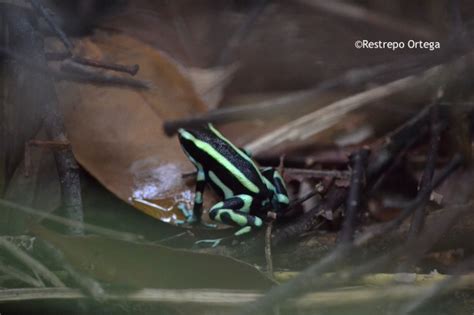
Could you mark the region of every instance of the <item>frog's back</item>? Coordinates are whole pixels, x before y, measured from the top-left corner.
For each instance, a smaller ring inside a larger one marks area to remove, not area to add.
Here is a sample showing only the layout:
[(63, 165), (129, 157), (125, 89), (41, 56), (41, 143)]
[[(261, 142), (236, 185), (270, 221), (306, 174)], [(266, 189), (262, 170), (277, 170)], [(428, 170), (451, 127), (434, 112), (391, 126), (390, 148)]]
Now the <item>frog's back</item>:
[(226, 197), (239, 194), (247, 194), (255, 196), (266, 196), (268, 192), (267, 188), (263, 182), (263, 178), (258, 168), (252, 160), (245, 152), (234, 145), (210, 125), (208, 128), (190, 129), (180, 131), (180, 141), (186, 153), (196, 163), (200, 164), (206, 173), (206, 177), (213, 187), (222, 195)]

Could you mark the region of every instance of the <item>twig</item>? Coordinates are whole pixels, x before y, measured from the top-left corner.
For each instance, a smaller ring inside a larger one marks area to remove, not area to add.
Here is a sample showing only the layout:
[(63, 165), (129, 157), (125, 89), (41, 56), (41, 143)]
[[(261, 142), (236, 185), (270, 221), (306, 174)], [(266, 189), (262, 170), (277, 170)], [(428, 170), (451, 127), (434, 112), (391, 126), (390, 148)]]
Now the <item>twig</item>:
[[(298, 176), (299, 175), (316, 178), (321, 178), (332, 177), (340, 179), (350, 179), (350, 172), (346, 171), (330, 170), (316, 170), (312, 169), (294, 168), (283, 168), (283, 172), (285, 172), (285, 174), (294, 175)], [(194, 171), (192, 172), (181, 174), (183, 179), (194, 177), (198, 174)]]
[(111, 63), (106, 62), (97, 60), (90, 59), (78, 56), (72, 56), (71, 59), (72, 61), (83, 65), (101, 68), (114, 71), (127, 73), (133, 76), (137, 74), (139, 70), (139, 66), (138, 64), (130, 65), (126, 65)]
[(75, 227), (83, 226), (84, 230), (101, 235), (109, 237), (115, 239), (127, 241), (135, 241), (142, 240), (145, 238), (143, 236), (130, 233), (122, 232), (86, 223), (78, 222), (65, 218), (51, 214), (50, 214), (45, 211), (38, 210), (28, 207), (11, 202), (0, 198), (0, 206), (7, 208), (14, 209), (35, 216), (53, 221), (66, 226)]
[[(76, 80), (80, 82), (92, 82), (92, 83), (122, 86), (125, 86), (142, 89), (150, 89), (150, 83), (144, 81), (126, 77), (113, 76), (105, 73), (100, 73), (92, 70), (84, 66), (68, 61), (64, 61), (61, 65), (61, 69), (62, 73), (66, 72), (67, 73), (73, 74), (73, 76), (65, 76), (62, 78), (67, 79)], [(61, 75), (59, 75), (59, 79), (61, 79)]]
[(347, 246), (343, 244), (329, 254), (317, 263), (308, 268), (298, 276), (292, 280), (279, 286), (273, 288), (264, 296), (253, 303), (246, 306), (238, 314), (242, 315), (259, 314), (269, 311), (274, 307), (284, 302), (305, 292), (308, 287), (312, 287), (313, 281), (317, 281), (315, 275), (319, 275), (325, 272), (332, 267), (352, 251), (352, 246)]
[(429, 107), (425, 107), (419, 113), (385, 137), (384, 142), (379, 148), (373, 149), (374, 152), (371, 156), (367, 171), (367, 175), (370, 188), (372, 192), (376, 190), (383, 180), (384, 176), (383, 175), (401, 153), (409, 148), (425, 135), (429, 121)]
[(473, 257), (471, 257), (458, 264), (453, 270), (453, 276), (447, 277), (441, 281), (437, 283), (423, 292), (410, 302), (400, 308), (399, 315), (405, 315), (411, 313), (433, 298), (456, 288), (463, 287), (470, 284), (472, 285), (472, 275), (461, 275), (461, 272), (472, 269), (472, 265), (474, 261)]
[(246, 145), (244, 148), (255, 154), (262, 152), (275, 147), (286, 141), (302, 140), (318, 133), (336, 124), (348, 113), (364, 106), (396, 94), (410, 95), (412, 102), (423, 101), (432, 96), (439, 86), (446, 84), (454, 84), (461, 81), (457, 78), (461, 77), (470, 85), (465, 88), (471, 88), (470, 80), (466, 79), (471, 77), (471, 70), (474, 64), (473, 60), (474, 54), (469, 53), (458, 58), (454, 61), (446, 64), (434, 66), (426, 70), (418, 76), (411, 75), (361, 93), (356, 94), (335, 102), (304, 116), (297, 119), (261, 137)]
[(356, 225), (356, 221), (359, 210), (361, 200), (361, 196), (365, 183), (367, 159), (369, 154), (369, 150), (365, 148), (362, 148), (350, 157), (352, 166), (352, 172), (350, 188), (348, 193), (345, 214), (345, 218), (341, 233), (340, 242), (350, 242), (352, 241)]
[[(443, 229), (440, 227), (436, 230), (440, 232), (436, 237), (426, 232), (413, 244), (401, 246), (387, 255), (385, 255), (362, 266), (352, 270), (350, 274), (343, 274), (340, 279), (321, 279), (322, 274), (347, 257), (353, 252), (365, 244), (369, 239), (367, 238), (357, 239), (352, 243), (342, 243), (326, 256), (317, 263), (308, 268), (293, 280), (280, 286), (273, 288), (263, 297), (254, 303), (244, 308), (239, 314), (255, 314), (270, 310), (279, 303), (283, 303), (287, 299), (295, 297), (307, 292), (310, 289), (325, 287), (357, 277), (367, 273), (374, 269), (375, 267), (383, 265), (395, 257), (406, 252), (405, 249), (410, 249), (410, 254), (416, 248), (423, 246), (424, 249), (431, 245), (443, 235)], [(460, 214), (465, 214), (467, 206), (463, 206), (447, 214), (449, 218), (438, 221), (444, 224), (444, 229), (449, 229), (453, 220), (458, 218)], [(445, 178), (445, 173), (439, 176)], [(436, 184), (434, 180), (433, 187)], [(376, 235), (372, 235), (371, 239)], [(467, 209), (470, 209), (468, 204)], [(448, 167), (448, 170), (452, 169)]]
[(7, 251), (16, 258), (37, 273), (42, 277), (53, 285), (57, 287), (65, 287), (64, 283), (53, 273), (45, 267), (42, 263), (38, 261), (10, 242), (4, 238), (0, 237), (0, 247), (4, 248)]
[[(335, 102), (304, 116), (301, 117), (253, 141), (244, 147), (255, 155), (275, 147), (287, 141), (303, 140), (331, 127), (341, 120), (344, 116), (350, 112), (374, 102), (412, 88), (420, 83), (420, 79), (414, 76), (409, 76), (375, 88), (356, 94)], [(439, 70), (439, 66), (429, 72), (431, 76), (435, 71)]]
[[(196, 290), (148, 289), (141, 289), (129, 294), (123, 294), (123, 290), (117, 290), (116, 293), (112, 291), (104, 296), (105, 300), (123, 301), (123, 300), (139, 302), (154, 302), (178, 304), (188, 303), (208, 305), (235, 306), (247, 303), (255, 300), (261, 293), (249, 291), (211, 290), (202, 289)], [(88, 298), (80, 290), (67, 288), (44, 288), (42, 289), (14, 289), (0, 290), (0, 302), (26, 301), (37, 300), (62, 299), (81, 299)]]
[(431, 107), (430, 113), (431, 119), (431, 134), (430, 147), (425, 167), (420, 184), (419, 194), (423, 194), (428, 195), (421, 203), (412, 216), (412, 221), (410, 230), (408, 235), (408, 239), (411, 240), (417, 236), (421, 230), (423, 225), (425, 214), (425, 209), (426, 205), (429, 200), (429, 195), (425, 191), (431, 191), (431, 183), (434, 175), (438, 153), (439, 143), (440, 141), (441, 127), (438, 121), (439, 111), (438, 105), (436, 104)]
[(25, 144), (24, 155), (24, 166), (25, 174), (24, 172), (25, 177), (29, 177), (32, 165), (31, 156), (32, 155), (31, 150), (32, 147), (39, 147), (53, 149), (66, 149), (70, 148), (70, 143), (65, 141), (40, 140), (30, 140)]
[(30, 70), (39, 73), (51, 76), (56, 80), (65, 80), (89, 84), (95, 84), (117, 86), (124, 86), (132, 88), (145, 89), (149, 89), (151, 85), (147, 82), (131, 78), (126, 78), (104, 74), (92, 71), (91, 70), (71, 62), (65, 68), (72, 73), (55, 70), (57, 69), (50, 68), (45, 65), (39, 64), (29, 60), (26, 56), (14, 52), (4, 47), (0, 47), (0, 54), (8, 57), (16, 61)]
[(425, 28), (421, 25), (415, 25), (406, 21), (399, 20), (387, 15), (385, 15), (379, 12), (374, 12), (359, 6), (354, 5), (346, 2), (340, 1), (310, 0), (300, 0), (298, 1), (322, 11), (343, 17), (367, 23), (375, 26), (381, 28), (396, 32), (413, 37), (428, 40), (432, 40), (437, 37), (434, 31)]
[[(54, 151), (54, 156), (58, 172), (61, 189), (61, 203), (68, 217), (77, 221), (83, 221), (81, 189), (79, 179), (78, 166), (70, 149), (64, 149)], [(26, 55), (20, 59), (27, 59), (28, 64), (34, 64), (39, 66), (39, 68), (47, 68), (44, 53), (44, 40), (40, 33), (34, 27), (35, 20), (29, 16), (29, 12), (22, 10), (12, 10), (12, 14), (9, 18), (9, 26), (17, 33), (16, 37), (20, 39), (12, 51), (5, 50), (9, 56), (17, 56), (16, 52), (22, 48)], [(45, 109), (44, 118), (44, 125), (49, 138), (54, 141), (67, 142), (65, 134), (63, 118), (60, 112), (54, 84), (50, 76), (41, 73), (38, 75), (33, 76), (33, 80), (28, 81), (34, 89), (38, 90), (38, 95), (30, 106), (34, 106)], [(32, 0), (31, 4), (44, 13), (44, 9), (38, 1)], [(69, 231), (74, 234), (82, 234), (82, 228), (74, 228)], [(15, 19), (22, 21), (20, 26), (17, 25)]]
[(57, 24), (54, 20), (54, 17), (51, 16), (50, 12), (42, 5), (41, 0), (28, 0), (34, 9), (38, 11), (47, 23), (51, 28), (57, 35), (60, 40), (61, 40), (68, 51), (73, 51), (71, 50), (75, 47), (62, 30)]
[(341, 187), (333, 187), (327, 194), (324, 201), (315, 208), (305, 213), (292, 222), (274, 232), (272, 243), (276, 246), (281, 244), (301, 235), (302, 234), (311, 230), (317, 223), (320, 216), (323, 211), (336, 209), (344, 203), (347, 193), (347, 188)]
[[(426, 285), (396, 285), (382, 289), (378, 288), (345, 288), (324, 292), (311, 293), (301, 298), (291, 301), (288, 305), (309, 310), (324, 309), (334, 307), (362, 305), (369, 305), (373, 302), (382, 301), (403, 301), (422, 294), (433, 286), (431, 283)], [(157, 303), (184, 304), (227, 306), (233, 307), (247, 304), (261, 297), (263, 293), (248, 291), (208, 290), (201, 289), (195, 290), (150, 289), (141, 289), (132, 293), (125, 294), (112, 290), (104, 297), (109, 301), (128, 301)], [(0, 290), (0, 302), (28, 301), (41, 300), (71, 300), (88, 298), (80, 290), (68, 288), (42, 288), (38, 289), (10, 289)], [(452, 288), (457, 289), (470, 288), (474, 282), (470, 274)]]
[[(426, 285), (438, 283), (452, 277), (450, 274), (442, 274), (435, 271), (429, 274), (413, 273), (375, 273), (367, 274), (356, 279), (347, 285), (372, 286), (377, 286), (381, 287), (389, 285), (403, 284)], [(283, 271), (274, 272), (274, 278), (280, 282), (285, 282), (290, 280), (299, 275), (299, 272)], [(472, 282), (474, 285), (474, 273), (462, 275), (465, 283)], [(335, 273), (331, 272), (321, 275), (321, 277), (326, 278), (334, 277)]]
[(272, 280), (273, 278), (273, 261), (271, 249), (272, 245), (271, 239), (273, 222), (271, 222), (266, 226), (265, 237), (265, 258), (267, 267), (266, 269), (267, 273)]
[(45, 241), (41, 241), (43, 242), (39, 242), (42, 251), (46, 253), (49, 257), (53, 259), (54, 263), (61, 266), (78, 286), (86, 293), (90, 296), (92, 296), (95, 300), (100, 301), (104, 300), (105, 292), (100, 283), (95, 280), (87, 275), (78, 272), (65, 258), (62, 252), (58, 249), (52, 245)]
[(216, 62), (215, 62), (214, 66), (222, 66), (228, 64), (232, 59), (232, 54), (237, 47), (241, 44), (243, 40), (251, 34), (252, 28), (258, 20), (264, 11), (267, 5), (268, 0), (260, 0), (255, 2), (253, 10), (248, 14), (246, 16), (243, 21), (231, 35), (225, 44), (224, 48), (221, 50)]
[[(315, 99), (324, 93), (331, 90), (342, 87), (353, 87), (362, 85), (375, 77), (390, 71), (396, 65), (380, 65), (369, 68), (353, 69), (336, 78), (322, 82), (315, 87), (307, 90), (289, 93), (284, 96), (252, 104), (244, 105), (236, 107), (230, 107), (216, 110), (206, 113), (188, 118), (171, 121), (166, 121), (163, 126), (165, 132), (168, 136), (172, 136), (180, 128), (193, 127), (197, 127), (209, 122), (214, 123), (221, 123), (259, 118), (268, 119), (270, 113), (274, 115), (281, 113), (287, 114), (290, 109), (295, 112), (308, 107), (308, 101)], [(403, 66), (396, 64), (398, 72)], [(412, 67), (411, 62), (404, 66), (408, 68)]]
[(350, 172), (346, 171), (330, 170), (316, 170), (310, 169), (290, 168), (285, 168), (283, 169), (286, 174), (293, 175), (302, 175), (315, 178), (321, 178), (332, 177), (340, 179), (349, 179), (351, 175), (350, 176)]
[(427, 197), (428, 198), (432, 191), (437, 187), (462, 164), (463, 158), (459, 155), (457, 155), (451, 159), (451, 160), (444, 168), (440, 173), (433, 181), (428, 190), (420, 191), (416, 198), (405, 207), (400, 213), (396, 219), (382, 225), (377, 229), (372, 230), (365, 232), (361, 235), (356, 238), (355, 242), (357, 246), (361, 246), (376, 237), (384, 234), (400, 226), (406, 218), (410, 216), (424, 201)]
[[(72, 220), (78, 222), (83, 222), (84, 218), (83, 209), (81, 185), (80, 181), (79, 166), (73, 154), (71, 147), (68, 146), (61, 149), (57, 149), (53, 151), (61, 189), (61, 207), (64, 211), (67, 217)], [(48, 111), (44, 119), (45, 130), (49, 138), (56, 142), (65, 143), (69, 143), (65, 130), (64, 119), (59, 109), (59, 102), (57, 98), (56, 91), (51, 81), (46, 92), (48, 96), (49, 102), (46, 107)], [(69, 227), (68, 232), (73, 235), (82, 235), (84, 231), (82, 226)], [(49, 81), (49, 78), (44, 79)]]
[(19, 280), (25, 283), (34, 287), (43, 287), (46, 285), (39, 280), (32, 277), (26, 273), (20, 270), (4, 264), (1, 260), (0, 262), (0, 272), (1, 272), (10, 276), (15, 279)]

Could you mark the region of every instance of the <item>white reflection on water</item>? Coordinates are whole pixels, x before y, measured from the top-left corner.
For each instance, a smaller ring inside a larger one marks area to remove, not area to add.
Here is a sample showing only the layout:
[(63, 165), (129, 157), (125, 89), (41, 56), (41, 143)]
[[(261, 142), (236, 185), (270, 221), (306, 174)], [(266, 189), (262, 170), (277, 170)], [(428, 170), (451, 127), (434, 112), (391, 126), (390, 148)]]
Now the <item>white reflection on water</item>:
[(138, 199), (156, 199), (168, 196), (177, 188), (182, 185), (182, 170), (179, 165), (172, 163), (168, 163), (160, 165), (158, 158), (149, 158), (147, 159), (141, 160), (134, 162), (130, 168), (130, 172), (133, 174), (134, 186), (132, 197)]

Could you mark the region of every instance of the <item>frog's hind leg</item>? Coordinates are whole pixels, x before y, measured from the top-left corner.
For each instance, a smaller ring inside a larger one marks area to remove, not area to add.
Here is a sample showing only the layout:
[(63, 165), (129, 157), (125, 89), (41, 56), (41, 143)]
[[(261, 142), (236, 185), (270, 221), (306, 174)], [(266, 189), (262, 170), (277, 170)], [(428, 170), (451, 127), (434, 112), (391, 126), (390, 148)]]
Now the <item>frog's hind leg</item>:
[(248, 233), (253, 229), (262, 227), (263, 223), (261, 218), (249, 214), (252, 204), (252, 197), (248, 195), (236, 195), (214, 205), (209, 211), (210, 219), (234, 226), (241, 227), (241, 229), (234, 234), (238, 236)]
[(278, 171), (273, 168), (266, 168), (262, 170), (262, 174), (267, 181), (267, 185), (271, 185), (270, 188), (274, 191), (276, 200), (278, 205), (277, 205), (279, 209), (274, 209), (276, 210), (283, 209), (287, 207), (289, 203), (288, 194), (286, 186), (282, 177)]

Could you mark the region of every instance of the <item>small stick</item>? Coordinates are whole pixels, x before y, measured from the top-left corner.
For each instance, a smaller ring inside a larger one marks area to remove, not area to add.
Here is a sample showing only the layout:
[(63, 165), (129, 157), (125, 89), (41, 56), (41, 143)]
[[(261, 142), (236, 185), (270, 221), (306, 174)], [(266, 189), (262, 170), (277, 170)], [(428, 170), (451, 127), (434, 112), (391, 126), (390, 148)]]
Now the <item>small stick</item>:
[(265, 233), (265, 257), (267, 268), (267, 272), (268, 276), (272, 279), (274, 278), (273, 273), (273, 263), (271, 247), (272, 246), (271, 241), (271, 240), (273, 221), (272, 221), (267, 224), (267, 225)]
[(381, 27), (386, 29), (417, 38), (428, 40), (436, 39), (436, 35), (433, 30), (425, 28), (421, 25), (412, 25), (405, 21), (394, 18), (392, 16), (386, 15), (366, 9), (361, 6), (354, 5), (346, 2), (340, 1), (312, 0), (299, 0), (299, 1), (309, 6), (322, 11), (339, 16), (367, 23), (375, 26), (379, 28)]
[(32, 277), (26, 273), (20, 270), (4, 264), (1, 260), (0, 263), (0, 272), (2, 272), (14, 278), (34, 287), (45, 287), (44, 283), (41, 281)]
[(42, 147), (52, 149), (66, 149), (70, 148), (70, 141), (64, 141), (42, 140), (31, 140), (26, 143), (24, 153), (24, 176), (29, 178), (32, 165), (31, 156), (31, 147)]
[(139, 70), (139, 66), (138, 64), (130, 65), (125, 65), (112, 63), (108, 63), (103, 61), (95, 60), (77, 56), (74, 56), (70, 59), (75, 62), (83, 65), (101, 68), (114, 71), (127, 73), (133, 76), (137, 74)]
[[(179, 128), (194, 127), (201, 126), (206, 123), (224, 123), (234, 121), (239, 121), (248, 119), (263, 118), (268, 119), (269, 113), (287, 113), (288, 110), (295, 111), (300, 110), (307, 107), (306, 101), (315, 99), (323, 93), (336, 88), (344, 86), (352, 87), (360, 85), (377, 76), (386, 72), (394, 66), (388, 65), (379, 65), (374, 67), (351, 70), (340, 76), (330, 80), (325, 81), (313, 88), (301, 91), (293, 92), (280, 97), (262, 101), (257, 103), (234, 107), (223, 108), (199, 115), (188, 118), (170, 121), (166, 121), (163, 126), (165, 133), (169, 136), (174, 135)], [(396, 69), (400, 70), (400, 64)]]
[(255, 2), (255, 6), (252, 11), (248, 13), (241, 24), (237, 28), (229, 37), (225, 44), (224, 48), (221, 50), (216, 62), (215, 62), (214, 66), (222, 66), (227, 64), (232, 60), (233, 54), (235, 49), (239, 47), (243, 40), (251, 34), (253, 27), (268, 5), (267, 0), (259, 0)]
[(57, 24), (54, 20), (54, 18), (42, 4), (41, 1), (37, 0), (28, 0), (34, 9), (38, 11), (50, 27), (56, 34), (60, 40), (61, 40), (68, 51), (73, 51), (71, 50), (75, 47), (74, 46), (67, 36)]
[(446, 277), (442, 280), (434, 284), (430, 290), (427, 290), (421, 294), (401, 308), (399, 314), (403, 315), (412, 313), (413, 311), (417, 309), (428, 301), (437, 296), (445, 292), (453, 289), (471, 283), (472, 285), (472, 275), (468, 274), (463, 275), (462, 273), (471, 269), (474, 262), (474, 258), (472, 256), (457, 265), (451, 272), (454, 275)]
[(83, 83), (95, 84), (124, 86), (141, 89), (149, 89), (150, 85), (148, 82), (131, 78), (125, 78), (94, 72), (87, 68), (74, 63), (66, 61), (67, 65), (60, 71), (29, 60), (26, 56), (13, 52), (9, 49), (0, 46), (0, 55), (5, 55), (31, 70), (40, 73), (51, 76), (56, 80), (65, 80)]
[(7, 251), (13, 256), (37, 273), (53, 285), (57, 287), (65, 287), (65, 284), (53, 273), (48, 269), (40, 262), (35, 259), (13, 244), (4, 238), (0, 237), (0, 247), (4, 248)]
[(340, 239), (341, 242), (351, 242), (353, 238), (356, 225), (357, 215), (358, 215), (361, 199), (362, 192), (365, 185), (366, 179), (365, 181), (366, 173), (367, 161), (369, 154), (369, 150), (366, 148), (362, 148), (354, 154), (352, 154), (350, 158), (352, 166), (352, 172), (350, 188), (348, 194), (345, 214), (345, 218), (342, 229)]
[(0, 199), (0, 205), (6, 208), (10, 208), (18, 210), (31, 215), (47, 219), (58, 223), (67, 226), (81, 228), (90, 232), (109, 237), (115, 239), (129, 241), (136, 241), (145, 239), (143, 236), (125, 232), (121, 232), (106, 228), (82, 222), (78, 222), (42, 211), (21, 205), (2, 199)]
[(424, 80), (414, 76), (409, 76), (369, 90), (355, 94), (337, 101), (292, 121), (276, 129), (247, 144), (244, 148), (255, 154), (260, 153), (275, 147), (287, 141), (304, 140), (333, 126), (349, 113), (374, 102), (407, 90), (419, 84)]
[(346, 179), (350, 178), (350, 172), (346, 171), (330, 170), (317, 170), (309, 169), (289, 168), (284, 168), (285, 173), (287, 173), (291, 175), (302, 175), (317, 178), (321, 178), (332, 177), (340, 179)]
[[(424, 171), (420, 183), (419, 194), (425, 194), (426, 191), (431, 191), (431, 183), (434, 175), (438, 153), (440, 140), (441, 131), (442, 129), (438, 122), (439, 118), (439, 109), (437, 103), (430, 109), (431, 125), (431, 134), (430, 147)], [(411, 225), (408, 235), (408, 240), (413, 240), (420, 232), (423, 226), (425, 214), (425, 207), (429, 200), (429, 194), (426, 194), (427, 195), (413, 214)]]
[(77, 285), (86, 293), (90, 296), (92, 296), (95, 300), (100, 301), (104, 300), (105, 292), (100, 283), (95, 280), (87, 275), (78, 272), (66, 259), (61, 251), (51, 244), (45, 241), (39, 243), (44, 252), (57, 264), (61, 266), (68, 274)]
[(321, 289), (327, 289), (338, 285), (342, 285), (346, 282), (361, 276), (379, 268), (400, 255), (409, 254), (421, 247), (427, 248), (431, 246), (443, 236), (450, 228), (460, 216), (468, 214), (468, 210), (472, 208), (472, 202), (470, 204), (458, 207), (453, 211), (448, 212), (445, 216), (438, 221), (439, 224), (433, 232), (440, 232), (433, 235), (432, 231), (425, 231), (415, 242), (413, 246), (411, 242), (398, 247), (390, 253), (377, 258), (361, 266), (354, 268), (348, 273), (341, 272), (334, 275), (333, 277), (323, 278), (322, 275), (341, 261), (347, 257), (361, 246), (361, 243), (342, 243), (326, 256), (302, 272), (296, 277), (290, 281), (279, 286), (271, 288), (264, 296), (253, 303), (248, 304), (238, 313), (239, 315), (262, 314), (266, 311), (270, 311), (276, 304), (283, 303), (289, 299), (298, 297), (312, 290)]
[(72, 77), (64, 77), (67, 79), (74, 79), (80, 81), (87, 82), (91, 82), (101, 84), (108, 84), (122, 86), (126, 86), (143, 89), (150, 89), (150, 84), (144, 81), (131, 78), (125, 77), (114, 76), (102, 73), (95, 72), (88, 68), (79, 64), (67, 61), (66, 61), (61, 64), (61, 71), (63, 72), (70, 73), (76, 75)]
[[(332, 177), (340, 179), (346, 179), (350, 178), (350, 172), (346, 171), (330, 170), (315, 170), (311, 169), (289, 168), (283, 168), (283, 173), (291, 175), (299, 175), (317, 178), (323, 178)], [(196, 176), (196, 172), (183, 173), (182, 178), (184, 179)]]
[(447, 165), (441, 170), (439, 175), (435, 178), (431, 184), (429, 189), (419, 193), (416, 198), (405, 207), (401, 212), (396, 219), (385, 224), (381, 225), (381, 227), (376, 230), (369, 231), (364, 233), (355, 239), (356, 246), (361, 246), (376, 237), (384, 234), (400, 226), (406, 218), (410, 216), (422, 203), (431, 194), (432, 190), (439, 186), (450, 175), (459, 167), (461, 166), (463, 159), (461, 155), (455, 155)]

